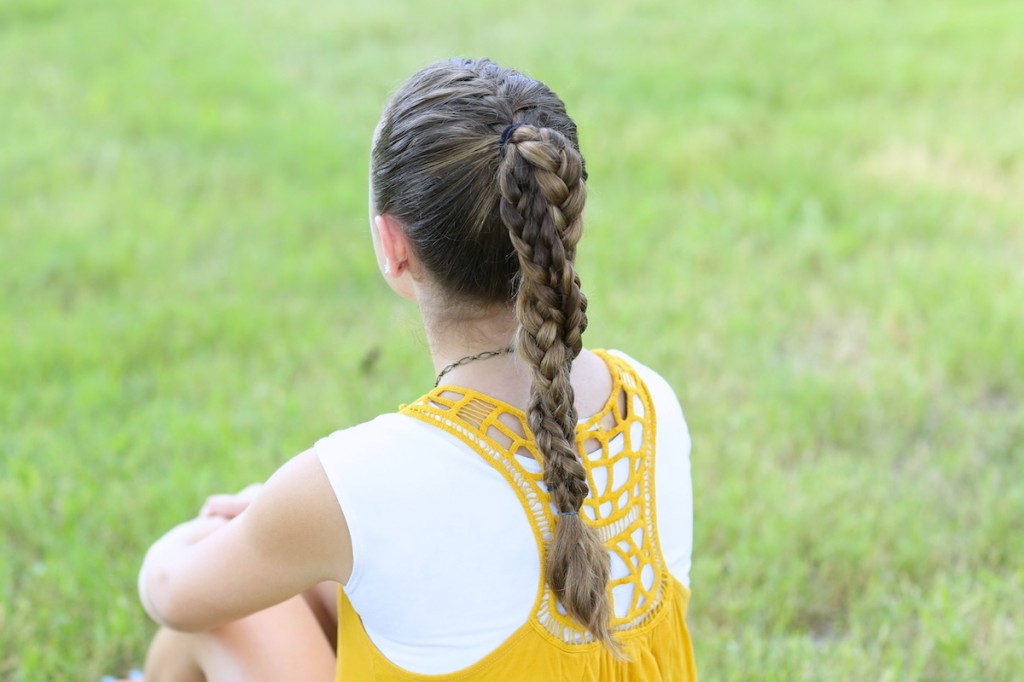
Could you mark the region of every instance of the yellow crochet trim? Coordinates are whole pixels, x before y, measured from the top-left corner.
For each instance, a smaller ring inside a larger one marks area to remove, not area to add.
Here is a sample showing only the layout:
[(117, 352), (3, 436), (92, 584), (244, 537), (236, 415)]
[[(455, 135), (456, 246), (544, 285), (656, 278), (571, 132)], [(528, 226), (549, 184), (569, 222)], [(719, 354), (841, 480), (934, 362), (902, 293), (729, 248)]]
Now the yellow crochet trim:
[[(627, 363), (602, 351), (596, 351), (609, 366), (614, 387), (604, 409), (579, 424), (576, 430), (576, 450), (581, 453), (590, 491), (581, 510), (581, 519), (596, 529), (612, 557), (614, 577), (608, 585), (611, 598), (632, 588), (632, 597), (627, 607), (622, 596), (617, 600), (611, 628), (623, 637), (648, 629), (671, 598), (671, 577), (661, 553), (656, 531), (654, 477), (654, 438), (656, 422), (653, 404), (641, 379)], [(467, 388), (443, 386), (401, 409), (401, 413), (423, 420), (459, 438), (477, 452), (509, 481), (528, 514), (543, 562), (555, 523), (554, 510), (537, 464), (542, 461), (522, 410)], [(550, 587), (540, 581), (533, 617), (554, 642), (573, 647), (594, 641), (564, 611)], [(603, 471), (604, 484), (599, 488), (595, 474)]]

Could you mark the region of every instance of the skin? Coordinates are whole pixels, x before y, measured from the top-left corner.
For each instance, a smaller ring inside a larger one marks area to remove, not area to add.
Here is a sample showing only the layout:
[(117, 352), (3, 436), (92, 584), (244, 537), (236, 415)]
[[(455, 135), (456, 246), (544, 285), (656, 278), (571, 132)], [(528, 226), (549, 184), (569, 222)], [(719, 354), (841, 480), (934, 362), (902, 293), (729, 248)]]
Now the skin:
[[(352, 547), (346, 520), (316, 454), (307, 450), (285, 463), (265, 484), (251, 486), (236, 494), (210, 496), (197, 517), (170, 530), (149, 549), (139, 575), (139, 595), (148, 614), (161, 626), (146, 661), (146, 680), (334, 680), (335, 670), (336, 589), (352, 574)], [(458, 359), (485, 350), (508, 347), (517, 324), (510, 306), (464, 308), (450, 305), (414, 254), (401, 222), (384, 213), (371, 218), (373, 246), (384, 279), (397, 294), (416, 303), (422, 314), (435, 372)], [(445, 375), (443, 383), (469, 387), (523, 409), (529, 400), (530, 372), (513, 353), (460, 366)], [(578, 413), (585, 417), (602, 409), (613, 385), (604, 361), (585, 349), (574, 363), (571, 378), (575, 390)]]

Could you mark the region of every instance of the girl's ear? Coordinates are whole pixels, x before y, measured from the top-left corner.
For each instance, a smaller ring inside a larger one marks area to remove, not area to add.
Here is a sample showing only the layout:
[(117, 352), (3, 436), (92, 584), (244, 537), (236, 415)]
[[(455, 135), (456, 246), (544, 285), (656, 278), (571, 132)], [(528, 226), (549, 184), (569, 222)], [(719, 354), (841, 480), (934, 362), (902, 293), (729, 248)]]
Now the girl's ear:
[(409, 239), (400, 221), (385, 212), (374, 217), (373, 222), (379, 246), (379, 265), (387, 283), (398, 294), (410, 300), (417, 300), (415, 289), (415, 260)]
[(400, 277), (409, 267), (409, 257), (411, 250), (408, 238), (403, 227), (400, 222), (388, 213), (377, 215), (374, 219), (374, 224), (378, 232), (383, 260), (382, 266), (385, 276)]

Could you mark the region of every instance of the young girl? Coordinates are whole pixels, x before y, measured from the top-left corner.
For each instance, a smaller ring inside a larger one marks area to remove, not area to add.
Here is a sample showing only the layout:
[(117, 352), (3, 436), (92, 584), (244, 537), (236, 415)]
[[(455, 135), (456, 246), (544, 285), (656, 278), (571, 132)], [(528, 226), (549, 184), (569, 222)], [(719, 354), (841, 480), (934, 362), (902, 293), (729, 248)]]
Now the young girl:
[(587, 303), (573, 265), (584, 211), (586, 174), (574, 126), (559, 98), (541, 83), (487, 61), (451, 60), (428, 66), (405, 83), (388, 104), (375, 134), (371, 162), (372, 238), (381, 272), (394, 291), (419, 305), (436, 373), (435, 388), (395, 412), (332, 434), (283, 466), (265, 485), (232, 497), (213, 497), (199, 517), (171, 530), (150, 548), (138, 579), (146, 611), (161, 625), (147, 659), (146, 680), (211, 680), (694, 680), (695, 668), (685, 619), (692, 534), (688, 430), (674, 393), (658, 374), (620, 353), (583, 349)]

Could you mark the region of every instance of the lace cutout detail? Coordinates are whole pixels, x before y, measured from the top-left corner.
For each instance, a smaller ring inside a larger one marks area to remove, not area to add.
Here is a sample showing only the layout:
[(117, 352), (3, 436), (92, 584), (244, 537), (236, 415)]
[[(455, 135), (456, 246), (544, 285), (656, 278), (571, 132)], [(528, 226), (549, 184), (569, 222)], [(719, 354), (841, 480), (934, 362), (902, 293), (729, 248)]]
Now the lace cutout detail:
[[(581, 509), (581, 517), (597, 531), (611, 558), (611, 578), (608, 586), (613, 607), (611, 627), (616, 633), (638, 629), (656, 618), (670, 593), (670, 577), (657, 540), (654, 498), (655, 415), (647, 389), (628, 364), (601, 353), (611, 371), (614, 384), (611, 398), (601, 411), (577, 425), (576, 450), (587, 453), (582, 457), (590, 491)], [(472, 390), (445, 386), (402, 408), (401, 412), (435, 425), (465, 441), (509, 481), (529, 515), (543, 562), (556, 519), (541, 473), (528, 468), (515, 457), (523, 454), (541, 460), (522, 411)], [(533, 616), (554, 639), (568, 645), (590, 643), (593, 638), (568, 616), (547, 583), (542, 584)]]

